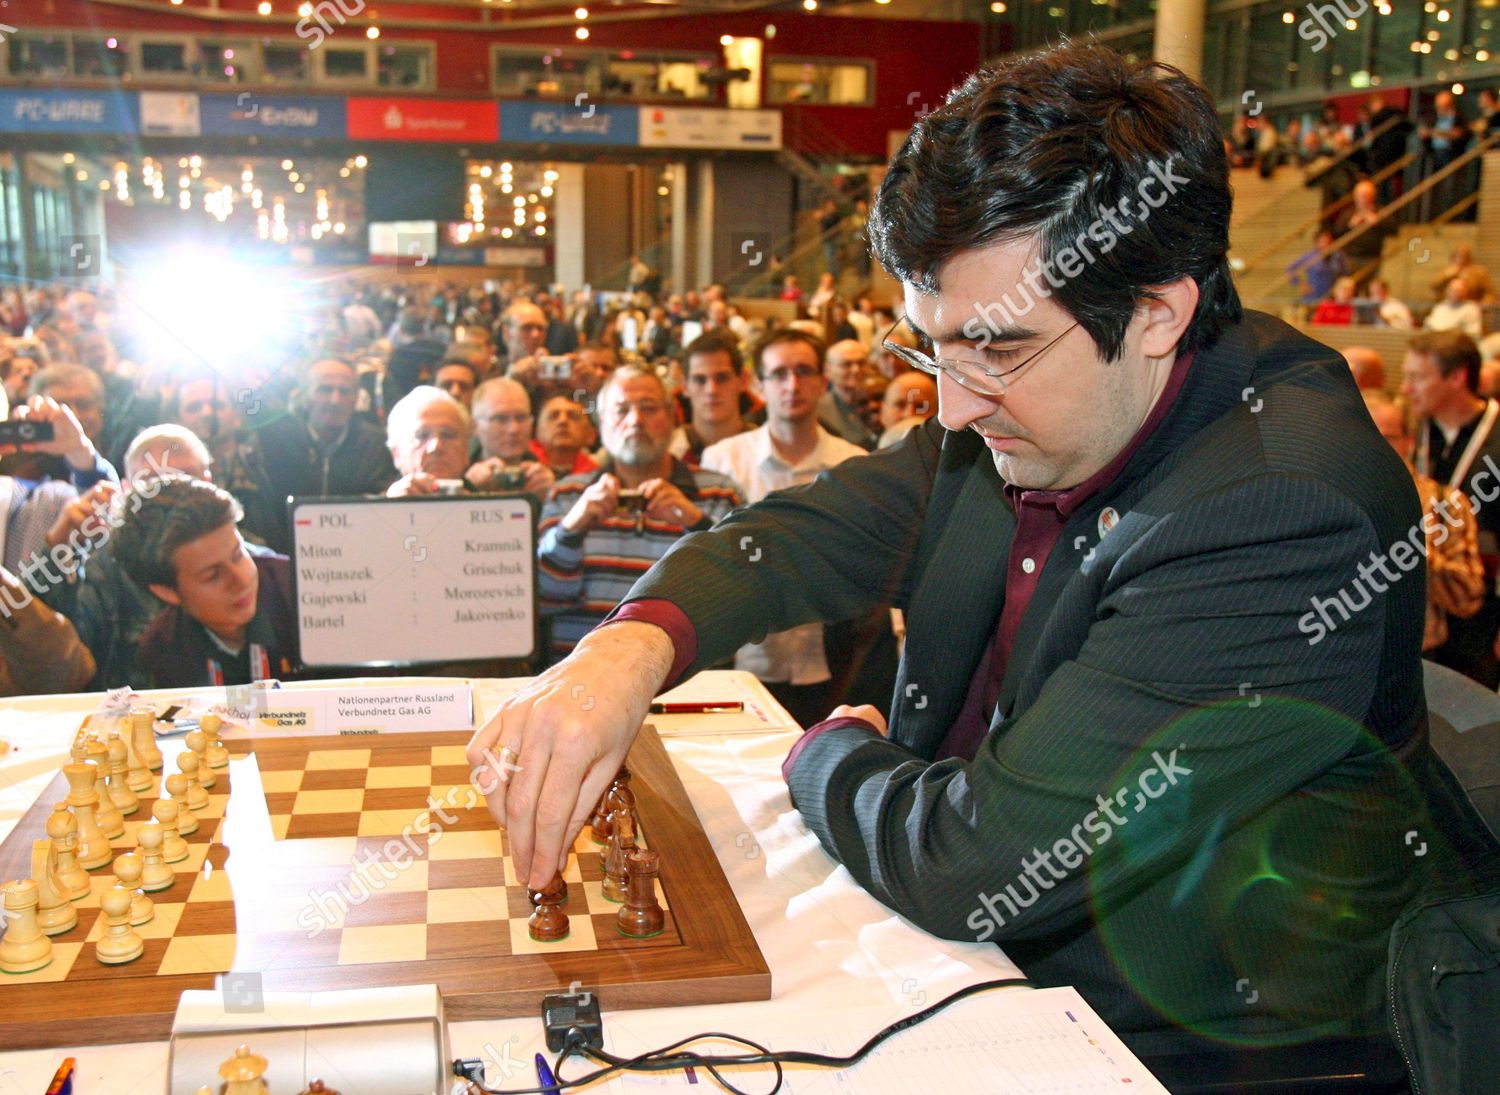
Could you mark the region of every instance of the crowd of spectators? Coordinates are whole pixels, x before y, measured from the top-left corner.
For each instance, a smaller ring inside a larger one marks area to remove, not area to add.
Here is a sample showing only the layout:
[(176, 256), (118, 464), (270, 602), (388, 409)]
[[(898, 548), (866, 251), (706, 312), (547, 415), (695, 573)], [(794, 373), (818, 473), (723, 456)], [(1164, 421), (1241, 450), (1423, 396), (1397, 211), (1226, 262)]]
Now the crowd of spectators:
[[(834, 291), (763, 318), (746, 317), (718, 284), (682, 293), (648, 292), (649, 271), (634, 292), (608, 293), (514, 284), (371, 284), (316, 307), (292, 354), (239, 372), (182, 355), (156, 360), (129, 302), (107, 288), (37, 287), (0, 293), (0, 379), (9, 416), (50, 428), (52, 436), (0, 445), (0, 616), (0, 688), (8, 693), (231, 684), (307, 674), (298, 657), (287, 498), (525, 492), (539, 503), (538, 586), (543, 642), (526, 664), (464, 663), (467, 675), (535, 671), (563, 655), (677, 539), (772, 489), (804, 482), (831, 463), (891, 445), (937, 411), (936, 383), (881, 347), (892, 320), (867, 294), (847, 302)], [(775, 636), (739, 657), (799, 714), (819, 717), (877, 669), (866, 655), (875, 650), (894, 668), (893, 616), (851, 622), (848, 634)], [(45, 650), (46, 673), (32, 668)]]
[[(1500, 133), (1500, 103), (1493, 88), (1477, 91), (1473, 116), (1467, 114), (1452, 90), (1439, 91), (1420, 119), (1388, 101), (1383, 93), (1374, 93), (1359, 107), (1357, 119), (1344, 119), (1336, 105), (1327, 104), (1318, 118), (1239, 115), (1224, 140), (1233, 165), (1270, 177), (1283, 168), (1300, 168), (1306, 185), (1321, 190), (1322, 212), (1310, 249), (1288, 266), (1287, 276), (1314, 323), (1403, 326), (1404, 310), (1430, 329), (1462, 329), (1478, 340), (1485, 332), (1482, 309), (1495, 301), (1488, 275), (1466, 254), (1432, 282), (1431, 300), (1393, 300), (1381, 267), (1387, 245), (1405, 222), (1425, 223), (1441, 217), (1454, 222), (1474, 221), (1479, 174), (1476, 163), (1452, 166), (1478, 144)], [(1413, 201), (1401, 199), (1419, 185), (1423, 190)]]

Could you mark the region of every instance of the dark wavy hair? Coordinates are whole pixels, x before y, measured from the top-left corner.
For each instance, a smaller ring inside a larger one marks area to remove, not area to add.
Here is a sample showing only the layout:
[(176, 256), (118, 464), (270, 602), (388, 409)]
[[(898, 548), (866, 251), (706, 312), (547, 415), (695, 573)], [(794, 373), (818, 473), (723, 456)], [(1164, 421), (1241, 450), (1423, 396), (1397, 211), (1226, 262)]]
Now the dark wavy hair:
[[(1008, 60), (973, 74), (936, 110), (919, 120), (894, 158), (879, 190), (868, 226), (875, 255), (894, 275), (926, 292), (937, 292), (942, 263), (964, 250), (1037, 235), (1043, 263), (1078, 245), (1092, 257), (1083, 270), (1049, 292), (1091, 334), (1104, 361), (1118, 358), (1135, 306), (1153, 287), (1191, 276), (1201, 296), (1179, 348), (1187, 351), (1209, 346), (1225, 324), (1238, 321), (1243, 311), (1226, 260), (1231, 203), (1229, 169), (1213, 99), (1204, 88), (1170, 65), (1129, 62), (1108, 47), (1071, 44)], [(1167, 162), (1176, 178), (1187, 177), (1163, 204), (1137, 220), (1106, 254), (1090, 233), (1122, 199), (1138, 201), (1142, 186)]]

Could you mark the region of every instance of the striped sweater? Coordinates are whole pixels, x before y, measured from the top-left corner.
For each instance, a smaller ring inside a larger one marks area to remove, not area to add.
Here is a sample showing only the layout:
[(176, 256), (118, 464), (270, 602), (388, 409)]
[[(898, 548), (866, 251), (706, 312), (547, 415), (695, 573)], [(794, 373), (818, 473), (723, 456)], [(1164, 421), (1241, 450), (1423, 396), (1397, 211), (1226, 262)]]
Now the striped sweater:
[[(691, 530), (681, 525), (645, 519), (639, 532), (634, 517), (610, 517), (580, 536), (565, 532), (560, 524), (581, 493), (613, 467), (608, 462), (596, 471), (559, 480), (543, 509), (538, 542), (538, 588), (541, 610), (551, 623), (550, 663), (561, 659), (625, 597), (637, 579)], [(674, 458), (669, 480), (706, 515), (705, 529), (743, 503), (742, 493), (731, 478), (715, 472), (691, 469)]]

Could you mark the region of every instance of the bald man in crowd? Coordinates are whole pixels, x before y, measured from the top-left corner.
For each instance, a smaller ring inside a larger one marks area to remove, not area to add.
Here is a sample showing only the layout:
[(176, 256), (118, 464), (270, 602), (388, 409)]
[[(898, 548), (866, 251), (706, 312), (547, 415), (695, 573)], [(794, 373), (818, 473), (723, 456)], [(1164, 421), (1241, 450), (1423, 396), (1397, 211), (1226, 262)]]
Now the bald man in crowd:
[(471, 445), (471, 465), (464, 475), (475, 491), (526, 491), (544, 503), (556, 481), (556, 474), (531, 452), (534, 420), (530, 395), (521, 383), (506, 377), (497, 377), (486, 381), (476, 390), (471, 404), (476, 445)]
[(866, 395), (865, 380), (869, 366), (869, 350), (855, 339), (845, 339), (828, 346), (823, 367), (829, 385), (818, 402), (818, 420), (827, 431), (869, 451), (876, 447), (877, 438), (863, 417), (862, 410)]
[[(359, 386), (354, 366), (330, 357), (312, 364), (299, 387), (296, 409), (259, 430), (257, 440), (273, 499), (381, 494), (397, 477), (382, 430), (354, 415)], [(267, 543), (278, 552), (289, 553), (292, 545), (287, 507), (275, 506), (277, 524), (266, 532)]]
[(1383, 360), (1378, 351), (1368, 347), (1354, 346), (1339, 351), (1348, 363), (1357, 385), (1362, 390), (1374, 390), (1379, 391), (1385, 389), (1385, 368)]
[(588, 451), (596, 440), (596, 432), (584, 406), (567, 395), (555, 395), (543, 403), (536, 430), (537, 436), (530, 446), (532, 454), (547, 465), (559, 478), (592, 473), (598, 466)]
[(914, 370), (897, 375), (887, 386), (880, 408), (880, 420), (883, 431), (877, 447), (883, 449), (900, 441), (912, 429), (919, 426), (937, 413), (938, 397), (936, 381), (926, 373)]
[(539, 306), (528, 300), (517, 300), (507, 309), (503, 322), (507, 375), (531, 388), (538, 382), (538, 359), (546, 354), (545, 339), (549, 324), (548, 317)]

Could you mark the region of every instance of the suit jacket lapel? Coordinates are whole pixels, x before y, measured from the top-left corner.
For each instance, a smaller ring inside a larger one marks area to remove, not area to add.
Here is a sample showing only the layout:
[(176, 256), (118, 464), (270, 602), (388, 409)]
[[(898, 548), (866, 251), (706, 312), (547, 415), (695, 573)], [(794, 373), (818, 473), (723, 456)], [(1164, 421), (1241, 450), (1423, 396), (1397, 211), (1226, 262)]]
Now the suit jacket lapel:
[(955, 460), (945, 459), (929, 506), (926, 523), (939, 528), (917, 569), (921, 579), (913, 590), (907, 612), (908, 656), (902, 660), (892, 712), (891, 738), (927, 757), (933, 754), (961, 712), (970, 681), (997, 623), (1004, 597), (1006, 561), (1017, 523), (1003, 495), (1003, 484), (986, 450), (968, 454), (966, 440), (978, 438), (950, 434), (944, 448), (953, 447)]

